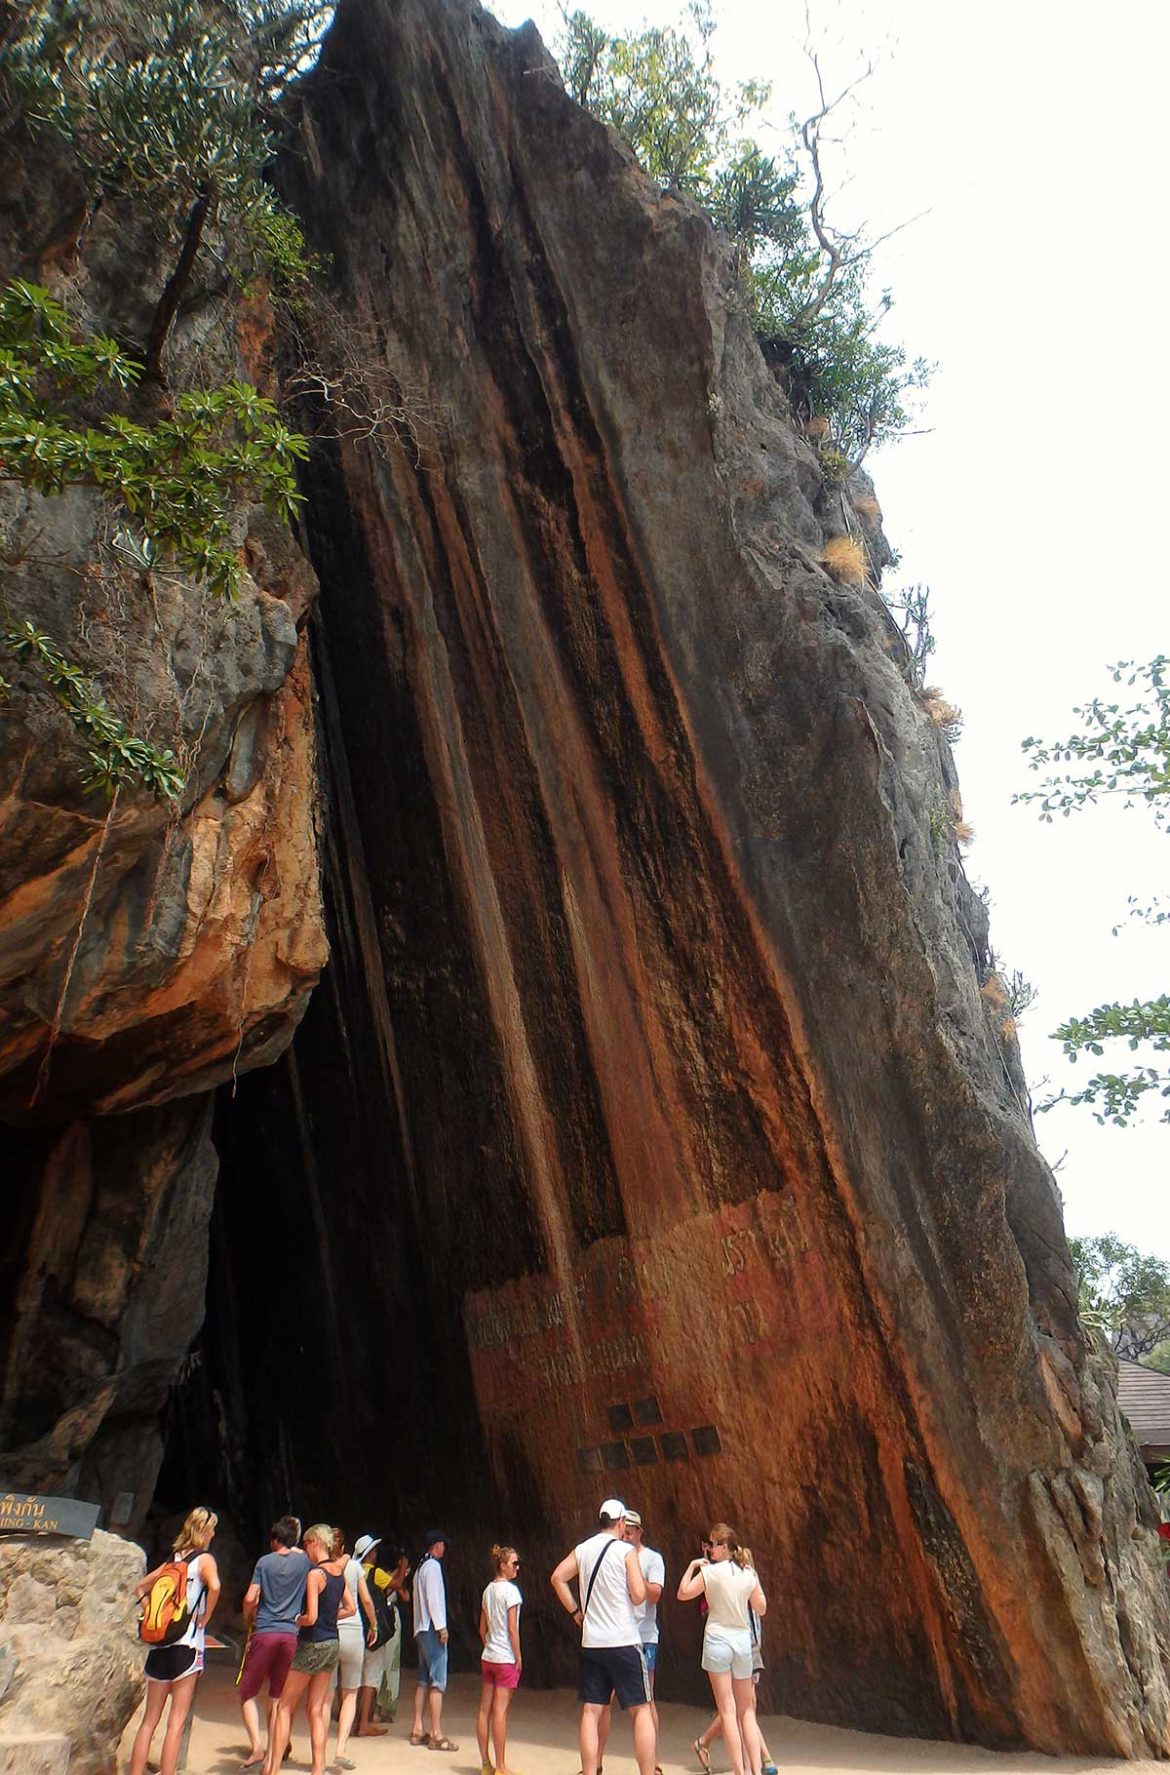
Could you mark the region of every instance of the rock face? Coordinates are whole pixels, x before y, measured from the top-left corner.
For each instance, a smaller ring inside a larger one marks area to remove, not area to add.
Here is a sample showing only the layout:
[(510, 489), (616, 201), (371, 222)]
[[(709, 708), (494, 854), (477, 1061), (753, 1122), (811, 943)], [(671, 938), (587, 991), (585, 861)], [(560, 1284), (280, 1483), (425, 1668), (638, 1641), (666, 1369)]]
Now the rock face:
[[(320, 453), (311, 478), (311, 532), (323, 594), (320, 641), (339, 974), (276, 1078), (251, 1080), (223, 1121), (228, 1219), (288, 1205), (287, 1263), (319, 1306), (324, 1335), (294, 1361), (296, 1322), (252, 1312), (245, 1344), (262, 1385), (233, 1368), (240, 1415), (265, 1412), (267, 1447), (323, 1491), (357, 1472), (363, 1509), (373, 1489), (368, 1437), (395, 1412), (382, 1484), (523, 1540), (529, 1569), (584, 1531), (607, 1491), (635, 1499), (676, 1573), (712, 1517), (738, 1522), (780, 1607), (767, 1647), (769, 1705), (853, 1724), (1082, 1753), (1170, 1751), (1165, 1585), (1153, 1559), (1148, 1498), (1104, 1375), (1082, 1341), (1055, 1188), (1035, 1149), (1013, 1059), (982, 998), (986, 933), (949, 834), (950, 759), (902, 673), (898, 643), (876, 595), (827, 578), (818, 556), (843, 519), (738, 313), (719, 243), (693, 208), (649, 186), (613, 137), (570, 105), (535, 34), (506, 34), (465, 0), (343, 0), (282, 175), (317, 249), (334, 255), (341, 310), (381, 346), (415, 418), (379, 444)], [(668, 1608), (663, 1686), (693, 1693), (698, 1619)], [(526, 1617), (546, 1670), (562, 1671), (570, 1642), (535, 1581)]]
[[(304, 618), (316, 585), (288, 530), (243, 501), (231, 515), (242, 568), (241, 596), (229, 606), (169, 568), (143, 572), (118, 539), (122, 516), (87, 486), (48, 499), (11, 483), (0, 487), (5, 623), (35, 623), (96, 681), (110, 706), (138, 732), (178, 753), (188, 785), (174, 805), (126, 789), (112, 803), (83, 789), (84, 745), (41, 685), (5, 653), (6, 696), (0, 733), (0, 1100), (11, 1220), (0, 1267), (8, 1283), (0, 1309), (0, 1475), (6, 1485), (72, 1487), (108, 1505), (131, 1496), (135, 1524), (148, 1506), (161, 1450), (157, 1416), (202, 1317), (215, 1158), (208, 1134), (212, 1087), (274, 1057), (289, 1041), (326, 957), (316, 860), (314, 730)], [(143, 339), (167, 267), (152, 219), (125, 201), (105, 201), (81, 228), (80, 188), (63, 146), (10, 121), (0, 143), (0, 284), (16, 275), (47, 284), (81, 324), (131, 342)], [(224, 381), (248, 371), (270, 386), (265, 356), (273, 320), (262, 296), (227, 296), (196, 279), (175, 330), (169, 363), (175, 383)], [(149, 423), (166, 411), (167, 393), (142, 385), (131, 416)]]
[[(123, 1729), (141, 1698), (143, 1653), (137, 1638), (133, 1588), (146, 1567), (140, 1549), (98, 1529), (90, 1542), (38, 1541), (34, 1536), (0, 1540), (0, 1755), (8, 1748), (14, 1775), (39, 1775), (39, 1769), (68, 1769), (70, 1775), (116, 1775), (116, 1751)], [(68, 1741), (69, 1761), (51, 1761), (54, 1745)]]

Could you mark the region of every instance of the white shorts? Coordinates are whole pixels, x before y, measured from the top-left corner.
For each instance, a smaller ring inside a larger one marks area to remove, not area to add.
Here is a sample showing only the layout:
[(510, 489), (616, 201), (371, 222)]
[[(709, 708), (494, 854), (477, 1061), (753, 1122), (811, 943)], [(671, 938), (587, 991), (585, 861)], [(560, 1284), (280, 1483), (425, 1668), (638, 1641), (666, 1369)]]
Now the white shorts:
[(365, 1651), (364, 1634), (347, 1632), (343, 1629), (338, 1633), (339, 1647), (339, 1657), (337, 1687), (346, 1690), (356, 1689), (361, 1686), (363, 1661)]
[(751, 1636), (749, 1630), (724, 1627), (714, 1627), (709, 1624), (705, 1631), (701, 1664), (703, 1669), (709, 1673), (730, 1673), (735, 1679), (750, 1679), (753, 1673)]
[(395, 1637), (393, 1636), (380, 1647), (366, 1649), (362, 1666), (361, 1686), (378, 1689), (383, 1679), (389, 1677), (394, 1667), (392, 1655), (396, 1648)]

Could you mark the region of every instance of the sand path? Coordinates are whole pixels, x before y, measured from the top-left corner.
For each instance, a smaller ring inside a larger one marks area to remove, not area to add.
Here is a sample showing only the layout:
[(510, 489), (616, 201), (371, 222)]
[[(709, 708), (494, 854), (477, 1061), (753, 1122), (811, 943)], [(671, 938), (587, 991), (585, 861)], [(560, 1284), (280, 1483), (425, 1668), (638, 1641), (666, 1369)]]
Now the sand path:
[[(1089, 1758), (1054, 1758), (1022, 1753), (1002, 1754), (956, 1745), (871, 1735), (769, 1715), (763, 1722), (766, 1739), (784, 1775), (861, 1775), (1088, 1775), (1092, 1771), (1152, 1771), (1162, 1765)], [(386, 1738), (356, 1740), (349, 1747), (359, 1775), (438, 1775), (443, 1768), (455, 1775), (480, 1775), (473, 1728), (479, 1685), (473, 1676), (455, 1676), (444, 1709), (444, 1726), (461, 1747), (459, 1753), (443, 1755), (408, 1746), (409, 1708), (400, 1712), (400, 1722)], [(578, 1707), (571, 1691), (519, 1691), (510, 1715), (509, 1765), (521, 1775), (575, 1775), (580, 1766), (576, 1745)], [(234, 1671), (211, 1659), (200, 1686), (186, 1775), (237, 1775), (245, 1743), (233, 1687)], [(688, 1745), (711, 1716), (701, 1708), (662, 1704), (660, 1758), (667, 1775), (698, 1769)], [(615, 1709), (611, 1746), (606, 1758), (607, 1775), (637, 1775), (628, 1726)], [(302, 1718), (294, 1729), (290, 1775), (302, 1775), (309, 1767), (307, 1733)], [(711, 1761), (715, 1772), (730, 1767), (717, 1742)], [(404, 1700), (414, 1694), (408, 1672)], [(128, 1749), (132, 1727), (122, 1745)]]

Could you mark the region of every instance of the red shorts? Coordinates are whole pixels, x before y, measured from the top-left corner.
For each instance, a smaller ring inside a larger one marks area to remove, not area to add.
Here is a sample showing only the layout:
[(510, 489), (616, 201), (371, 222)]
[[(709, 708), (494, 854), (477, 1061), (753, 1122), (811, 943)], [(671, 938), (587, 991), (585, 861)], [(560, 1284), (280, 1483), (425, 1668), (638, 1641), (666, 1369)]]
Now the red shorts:
[(281, 1695), (298, 1642), (297, 1633), (263, 1632), (253, 1634), (249, 1642), (238, 1690), (238, 1700), (243, 1701), (254, 1699), (267, 1677), (270, 1697), (275, 1700)]
[(513, 1690), (517, 1688), (520, 1680), (520, 1666), (513, 1662), (495, 1662), (481, 1659), (482, 1680), (484, 1684), (492, 1687)]

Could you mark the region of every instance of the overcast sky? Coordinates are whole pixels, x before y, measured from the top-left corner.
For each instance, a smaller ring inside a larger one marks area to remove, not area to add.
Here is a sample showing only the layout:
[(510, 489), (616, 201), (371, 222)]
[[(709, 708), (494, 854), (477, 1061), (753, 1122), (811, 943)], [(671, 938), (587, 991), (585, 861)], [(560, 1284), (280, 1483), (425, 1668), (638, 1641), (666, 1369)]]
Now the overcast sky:
[[(1049, 0), (987, 0), (975, 11), (924, 0), (819, 0), (812, 17), (828, 86), (844, 85), (868, 58), (879, 57), (836, 158), (839, 223), (865, 222), (874, 236), (925, 210), (929, 212), (879, 250), (878, 281), (894, 290), (891, 332), (939, 367), (923, 408), (927, 431), (871, 459), (888, 535), (904, 559), (885, 585), (930, 585), (939, 647), (929, 675), (966, 717), (957, 753), (967, 818), (976, 829), (967, 872), (992, 892), (992, 938), (1006, 968), (1021, 968), (1040, 993), (1020, 1032), (1035, 1099), (1089, 1074), (1084, 1061), (1070, 1068), (1047, 1033), (1066, 1017), (1116, 997), (1152, 997), (1169, 986), (1165, 936), (1136, 926), (1113, 938), (1129, 897), (1159, 893), (1166, 845), (1141, 812), (1096, 809), (1050, 826), (1010, 798), (1032, 783), (1019, 742), (1072, 732), (1074, 704), (1113, 689), (1106, 666), (1165, 650), (1169, 376), (1164, 314), (1164, 70), (1170, 62), (1170, 8), (1160, 0), (1115, 0), (1107, 7), (1072, 9)], [(1131, 1130), (1099, 1129), (1089, 1110), (1060, 1108), (1036, 1119), (1041, 1147), (1058, 1169), (1070, 1234), (1110, 1232), (1170, 1259), (1169, 1129), (1154, 1118)], [(775, 90), (764, 145), (781, 147), (787, 115), (815, 107), (802, 5), (720, 0), (714, 50), (725, 79), (770, 79)], [(611, 31), (678, 20), (677, 4), (596, 0), (590, 12)], [(492, 9), (510, 26), (533, 16), (549, 42), (558, 29), (555, 6), (503, 0)]]

